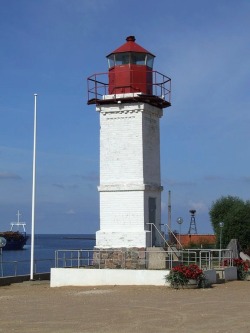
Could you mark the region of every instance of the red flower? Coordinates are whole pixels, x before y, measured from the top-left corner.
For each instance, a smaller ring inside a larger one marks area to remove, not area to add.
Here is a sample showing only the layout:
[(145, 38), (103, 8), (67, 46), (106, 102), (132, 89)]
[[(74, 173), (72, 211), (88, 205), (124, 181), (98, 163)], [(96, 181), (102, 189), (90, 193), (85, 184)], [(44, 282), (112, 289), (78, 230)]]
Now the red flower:
[(172, 269), (174, 271), (172, 272), (177, 272), (182, 273), (185, 277), (189, 279), (193, 279), (197, 280), (199, 276), (203, 274), (203, 271), (195, 264), (191, 264), (187, 266), (181, 265), (177, 266)]

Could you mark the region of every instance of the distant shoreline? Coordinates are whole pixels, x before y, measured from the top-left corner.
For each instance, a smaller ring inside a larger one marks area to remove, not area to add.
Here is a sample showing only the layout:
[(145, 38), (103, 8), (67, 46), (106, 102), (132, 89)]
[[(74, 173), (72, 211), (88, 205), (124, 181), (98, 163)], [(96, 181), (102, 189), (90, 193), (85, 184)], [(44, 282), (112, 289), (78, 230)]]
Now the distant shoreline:
[(79, 237), (72, 237), (68, 236), (70, 237), (65, 236), (65, 237), (62, 238), (65, 239), (80, 239), (91, 240), (95, 240), (96, 238), (94, 236), (90, 237), (91, 236), (83, 237), (85, 236)]

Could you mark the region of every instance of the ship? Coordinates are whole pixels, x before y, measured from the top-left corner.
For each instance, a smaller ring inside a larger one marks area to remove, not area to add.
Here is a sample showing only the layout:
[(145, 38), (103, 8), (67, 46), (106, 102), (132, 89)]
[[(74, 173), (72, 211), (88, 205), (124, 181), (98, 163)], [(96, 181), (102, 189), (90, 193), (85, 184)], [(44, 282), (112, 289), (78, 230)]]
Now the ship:
[[(18, 209), (17, 216), (17, 220), (16, 222), (12, 222), (10, 223), (11, 227), (9, 231), (1, 232), (0, 233), (0, 237), (4, 237), (6, 241), (6, 245), (1, 249), (4, 250), (22, 250), (26, 243), (29, 237), (29, 236), (26, 235), (26, 231), (25, 228), (26, 224), (25, 222), (21, 222), (20, 219), (21, 214), (20, 213)], [(21, 230), (20, 232), (20, 228), (22, 228)]]

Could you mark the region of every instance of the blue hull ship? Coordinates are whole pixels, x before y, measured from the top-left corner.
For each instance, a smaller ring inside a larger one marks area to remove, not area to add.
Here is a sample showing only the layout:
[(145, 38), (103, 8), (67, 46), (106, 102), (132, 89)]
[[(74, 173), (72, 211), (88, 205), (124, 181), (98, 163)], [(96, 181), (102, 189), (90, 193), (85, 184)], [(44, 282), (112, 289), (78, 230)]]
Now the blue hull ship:
[(25, 234), (18, 232), (12, 232), (8, 231), (6, 232), (2, 232), (0, 233), (0, 237), (2, 237), (6, 239), (6, 244), (2, 249), (3, 251), (8, 250), (22, 250), (27, 241), (29, 237)]
[[(0, 232), (0, 237), (4, 237), (6, 241), (6, 245), (1, 249), (4, 250), (22, 250), (26, 243), (29, 237), (29, 236), (26, 235), (25, 227), (26, 223), (22, 222), (19, 221), (21, 213), (20, 215), (19, 209), (17, 214), (18, 218), (17, 222), (11, 222), (11, 227), (10, 231)], [(22, 227), (22, 231), (18, 231), (20, 227)], [(18, 229), (14, 232), (14, 227)]]

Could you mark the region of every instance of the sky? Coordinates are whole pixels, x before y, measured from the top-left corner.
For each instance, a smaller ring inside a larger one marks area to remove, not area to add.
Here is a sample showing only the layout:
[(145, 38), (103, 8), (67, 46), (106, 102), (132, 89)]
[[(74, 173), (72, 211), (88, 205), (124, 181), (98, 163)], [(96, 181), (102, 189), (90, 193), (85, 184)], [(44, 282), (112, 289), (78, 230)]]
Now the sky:
[(198, 233), (213, 233), (208, 212), (213, 202), (222, 196), (233, 195), (249, 201), (250, 175), (250, 156), (249, 151), (250, 129), (250, 0), (159, 0), (154, 3), (148, 0), (70, 0), (0, 0), (1, 7), (0, 16), (0, 206), (0, 230), (8, 230), (10, 222), (15, 221), (18, 209), (22, 214), (21, 219), (27, 223), (27, 232), (30, 232), (31, 221), (34, 93), (37, 93), (37, 136), (35, 233), (95, 233), (99, 228), (99, 195), (97, 188), (99, 181), (99, 116), (93, 105), (87, 106), (87, 77), (93, 74), (108, 71), (106, 56), (124, 43), (127, 36), (134, 35), (137, 43), (156, 55), (154, 69), (172, 78), (172, 106), (164, 110), (164, 115), (161, 119), (161, 175), (164, 188), (162, 195), (162, 223), (167, 223), (168, 191), (171, 191), (172, 228), (178, 230), (177, 217), (183, 217), (182, 232), (188, 232), (190, 221), (189, 209), (196, 209), (196, 224)]

